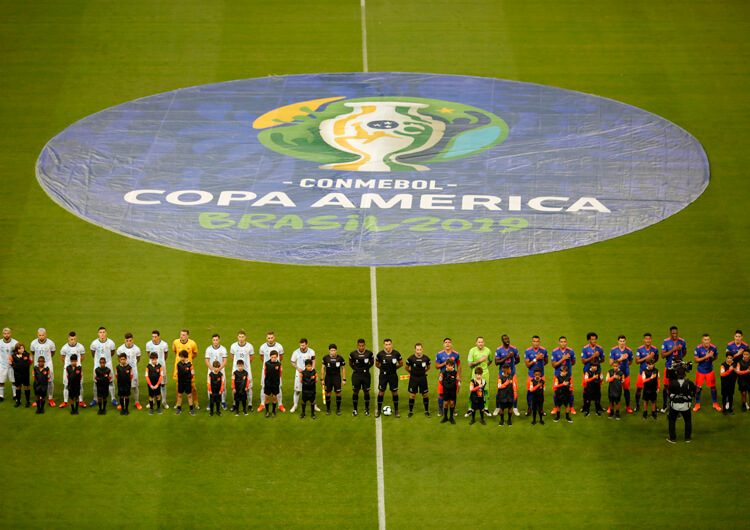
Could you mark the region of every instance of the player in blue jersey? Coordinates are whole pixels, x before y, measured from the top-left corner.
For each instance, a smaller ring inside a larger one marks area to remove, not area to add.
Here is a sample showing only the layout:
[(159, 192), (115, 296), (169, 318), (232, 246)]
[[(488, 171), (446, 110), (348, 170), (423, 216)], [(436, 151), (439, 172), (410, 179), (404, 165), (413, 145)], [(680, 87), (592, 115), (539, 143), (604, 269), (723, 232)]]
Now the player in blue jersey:
[[(527, 409), (526, 416), (531, 416), (532, 410), (532, 401), (533, 395), (530, 384), (534, 378), (535, 369), (539, 369), (541, 374), (541, 379), (546, 381), (544, 375), (544, 365), (548, 364), (549, 358), (547, 350), (540, 345), (541, 340), (539, 336), (535, 335), (532, 338), (532, 347), (525, 350), (524, 359), (525, 364), (528, 369), (528, 373), (526, 385), (527, 391)], [(540, 410), (540, 414), (544, 414), (543, 410)]]
[(663, 407), (660, 412), (667, 413), (669, 379), (667, 377), (667, 369), (671, 368), (674, 360), (682, 360), (686, 356), (687, 348), (685, 340), (679, 337), (678, 329), (675, 325), (670, 328), (670, 337), (664, 340), (661, 347), (661, 358), (665, 359), (665, 367), (664, 376), (662, 380), (663, 390)]
[(714, 409), (718, 411), (722, 410), (717, 401), (716, 380), (713, 365), (713, 361), (717, 359), (718, 355), (718, 350), (710, 341), (710, 335), (705, 332), (702, 336), (702, 343), (695, 348), (694, 360), (697, 364), (696, 377), (696, 403), (693, 409), (696, 413), (700, 408), (700, 402), (702, 387), (705, 382), (708, 385), (711, 391), (712, 400)]
[[(520, 363), (520, 356), (517, 348), (510, 344), (509, 335), (505, 334), (501, 336), (502, 346), (496, 349), (494, 361), (496, 366), (500, 366), (498, 377), (499, 379), (502, 374), (504, 366), (509, 366), (511, 371), (510, 374), (513, 380), (513, 388), (517, 388), (517, 381), (515, 365)], [(493, 415), (496, 416), (500, 413), (500, 392), (497, 393), (496, 400), (496, 408)], [(521, 416), (517, 406), (517, 392), (513, 403), (513, 413), (517, 416)]]
[(636, 382), (636, 387), (635, 406), (634, 411), (638, 410), (640, 406), (640, 399), (644, 387), (643, 374), (648, 367), (648, 361), (653, 360), (655, 364), (659, 357), (659, 352), (657, 348), (652, 345), (652, 333), (645, 333), (643, 337), (644, 344), (636, 349), (635, 361), (639, 366), (639, 371)]
[[(572, 378), (572, 367), (576, 362), (575, 354), (573, 349), (567, 347), (567, 337), (561, 336), (558, 342), (559, 346), (552, 351), (551, 356), (551, 363), (555, 370), (555, 378), (560, 377), (562, 365), (568, 368), (567, 376)], [(572, 414), (576, 414), (574, 407), (574, 396), (573, 392), (569, 392), (569, 409)], [(554, 408), (551, 414), (558, 413), (558, 406), (567, 406), (567, 404), (562, 404), (557, 402), (557, 397), (554, 397)]]
[[(582, 387), (585, 395), (587, 382), (586, 381), (586, 373), (589, 368), (589, 364), (593, 359), (597, 359), (600, 364), (604, 362), (605, 357), (603, 348), (597, 344), (598, 336), (595, 332), (589, 332), (587, 335), (588, 344), (582, 349), (581, 358), (583, 374)], [(583, 407), (580, 412), (583, 412)]]
[(632, 364), (634, 358), (632, 350), (626, 346), (626, 337), (623, 335), (618, 335), (618, 346), (612, 348), (609, 357), (609, 365), (614, 367), (613, 362), (615, 359), (619, 361), (619, 369), (622, 373), (622, 386), (627, 412), (632, 414), (633, 410), (630, 406), (630, 364)]
[[(459, 383), (461, 379), (460, 354), (452, 349), (452, 339), (447, 337), (443, 340), (444, 349), (436, 354), (435, 363), (435, 367), (439, 370), (441, 375), (446, 369), (446, 363), (449, 358), (454, 360), (454, 369), (457, 373)], [(438, 414), (442, 416), (444, 403), (443, 396), (443, 386), (441, 381), (439, 379), (438, 386), (438, 403), (439, 409)]]
[(750, 348), (747, 343), (743, 342), (743, 332), (739, 329), (734, 332), (734, 340), (727, 345), (726, 350), (727, 353), (732, 353), (733, 357), (733, 360), (736, 364), (742, 357), (742, 352), (746, 350), (750, 351)]

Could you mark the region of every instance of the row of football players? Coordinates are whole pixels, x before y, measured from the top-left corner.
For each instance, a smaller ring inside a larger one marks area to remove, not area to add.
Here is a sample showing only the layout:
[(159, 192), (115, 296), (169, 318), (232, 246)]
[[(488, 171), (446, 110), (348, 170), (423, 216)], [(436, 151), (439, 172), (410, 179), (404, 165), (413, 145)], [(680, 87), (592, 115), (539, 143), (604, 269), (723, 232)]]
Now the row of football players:
[[(649, 360), (665, 359), (664, 388), (662, 413), (666, 408), (666, 371), (675, 359), (686, 359), (687, 344), (679, 337), (677, 327), (672, 327), (668, 338), (663, 341), (661, 352), (653, 346), (651, 334), (644, 334), (644, 342), (634, 356), (623, 335), (618, 338), (618, 345), (611, 349), (608, 361), (611, 366), (618, 360), (619, 375), (628, 413), (637, 410), (645, 382), (644, 376)], [(696, 381), (699, 390), (705, 382), (711, 390), (715, 409), (733, 414), (732, 401), (735, 382), (739, 377), (743, 411), (747, 410), (748, 366), (744, 351), (750, 353), (741, 331), (737, 329), (733, 341), (727, 345), (727, 360), (721, 368), (723, 407), (718, 407), (713, 362), (719, 353), (706, 334), (695, 350), (694, 359), (698, 365)], [(376, 359), (361, 338), (348, 361), (352, 374), (354, 415), (358, 415), (358, 395), (361, 388), (365, 399), (365, 414), (369, 415), (370, 368), (377, 365), (379, 369), (377, 416), (381, 411), (384, 393), (389, 387), (394, 397), (394, 408), (398, 417), (398, 370), (403, 364), (401, 354), (393, 348), (392, 341), (386, 340)], [(533, 336), (531, 347), (525, 351), (524, 360), (528, 369), (527, 384), (527, 416), (532, 414), (534, 391), (530, 390), (537, 368), (545, 382), (544, 367), (551, 359), (557, 379), (566, 366), (568, 379), (576, 360), (575, 352), (567, 346), (567, 338), (561, 337), (551, 355), (542, 347), (538, 336)], [(485, 385), (481, 391), (485, 403), (487, 399), (486, 385), (491, 364), (510, 367), (514, 389), (513, 411), (518, 416), (515, 365), (521, 362), (518, 349), (511, 345), (508, 335), (503, 335), (503, 344), (492, 353), (485, 345), (482, 337), (477, 338), (477, 345), (467, 354), (470, 369), (482, 368)], [(323, 361), (322, 382), (325, 386), (329, 409), (331, 392), (336, 392), (337, 410), (340, 414), (341, 386), (346, 384), (346, 361), (332, 347)], [(411, 415), (416, 394), (422, 394), (426, 407), (428, 403), (426, 374), (431, 366), (431, 359), (422, 353), (422, 344), (416, 344), (414, 354), (406, 363), (411, 376), (409, 386)], [(14, 364), (11, 353), (21, 348), (6, 327), (0, 347), (0, 385), (20, 371), (23, 380), (23, 353)], [(46, 332), (41, 328), (31, 346), (31, 356), (43, 359), (48, 370), (47, 380), (48, 403), (53, 407), (54, 372), (51, 360), (55, 353), (54, 343), (46, 337)], [(125, 354), (125, 365), (131, 368), (131, 387), (135, 395), (136, 408), (140, 408), (137, 364), (140, 360), (141, 352), (130, 334), (126, 334), (124, 344), (117, 349), (118, 356)], [(64, 365), (63, 382), (65, 386), (63, 407), (70, 399), (69, 371), (75, 354), (79, 365), (86, 351), (76, 338), (75, 333), (70, 333), (66, 344), (61, 351)], [(302, 338), (299, 349), (292, 354), (292, 364), (296, 372), (293, 412), (298, 406), (306, 360), (315, 361), (315, 353)], [(111, 372), (115, 345), (103, 327), (90, 347), (92, 355)], [(595, 333), (589, 333), (580, 357), (584, 367), (583, 385), (585, 389), (593, 360), (604, 362), (604, 352)], [(253, 360), (254, 348), (246, 341), (245, 332), (239, 332), (238, 341), (229, 348), (233, 358), (233, 373), (237, 371), (239, 360), (247, 368)], [(435, 365), (443, 373), (447, 368), (447, 359), (453, 359), (458, 385), (461, 380), (461, 356), (452, 349), (452, 341), (446, 337), (443, 350), (437, 353)], [(222, 375), (229, 355), (215, 334), (205, 353), (205, 362), (210, 369), (217, 361)], [(164, 369), (169, 349), (157, 330), (145, 348), (148, 354), (156, 354), (158, 366)], [(174, 353), (186, 351), (189, 364), (197, 355), (197, 346), (184, 329), (172, 344)], [(259, 351), (267, 364), (272, 350), (276, 350), (279, 364), (283, 357), (283, 346), (275, 341), (275, 335), (270, 331)], [(636, 408), (630, 408), (630, 365), (635, 361), (640, 365), (636, 386)], [(159, 386), (159, 393), (166, 409), (166, 379), (162, 373)], [(501, 373), (498, 378), (495, 415), (501, 411)], [(123, 405), (115, 397), (114, 384), (111, 380), (108, 388), (114, 404), (122, 410)], [(439, 413), (443, 413), (443, 384), (440, 380), (438, 391)], [(252, 372), (247, 370), (250, 407), (252, 412)], [(279, 380), (279, 392), (274, 395), (281, 411), (285, 411), (281, 398), (281, 384)], [(197, 409), (197, 392), (194, 383), (190, 386), (192, 400)], [(98, 395), (104, 393), (95, 388), (91, 407), (99, 401)], [(570, 391), (570, 412), (574, 414), (573, 395)], [(222, 404), (226, 410), (226, 391), (222, 390)], [(695, 409), (700, 409), (700, 389)], [(84, 408), (82, 388), (79, 399)], [(262, 382), (261, 398), (265, 385), (265, 375)], [(556, 397), (554, 413), (560, 404)], [(467, 413), (468, 417), (477, 407), (473, 407)], [(177, 362), (173, 378), (177, 379)], [(16, 404), (21, 404), (19, 391)], [(21, 381), (18, 386), (29, 387)], [(0, 386), (0, 400), (4, 388)]]

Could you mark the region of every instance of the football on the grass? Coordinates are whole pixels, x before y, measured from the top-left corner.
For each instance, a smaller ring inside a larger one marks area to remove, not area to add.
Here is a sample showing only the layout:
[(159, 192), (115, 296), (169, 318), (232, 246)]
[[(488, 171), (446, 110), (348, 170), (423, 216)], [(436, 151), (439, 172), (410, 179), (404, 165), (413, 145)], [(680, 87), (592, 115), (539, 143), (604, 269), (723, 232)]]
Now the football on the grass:
[(391, 407), (390, 406), (386, 406), (382, 408), (383, 415), (388, 416), (390, 416), (392, 413), (393, 412)]

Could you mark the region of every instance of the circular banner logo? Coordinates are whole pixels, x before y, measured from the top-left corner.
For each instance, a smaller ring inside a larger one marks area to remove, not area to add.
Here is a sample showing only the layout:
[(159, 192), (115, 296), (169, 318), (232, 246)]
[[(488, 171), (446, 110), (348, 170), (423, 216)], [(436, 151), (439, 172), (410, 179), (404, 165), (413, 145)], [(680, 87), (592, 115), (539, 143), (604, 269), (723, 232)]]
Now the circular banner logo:
[(478, 77), (400, 73), (294, 75), (243, 80), (182, 89), (129, 102), (94, 114), (65, 129), (45, 146), (37, 163), (37, 180), (56, 202), (85, 220), (130, 237), (189, 251), (255, 261), (337, 266), (401, 266), (481, 261), (548, 252), (595, 243), (645, 228), (683, 209), (703, 192), (709, 181), (709, 164), (700, 143), (683, 129), (651, 113), (612, 100), (553, 87)]

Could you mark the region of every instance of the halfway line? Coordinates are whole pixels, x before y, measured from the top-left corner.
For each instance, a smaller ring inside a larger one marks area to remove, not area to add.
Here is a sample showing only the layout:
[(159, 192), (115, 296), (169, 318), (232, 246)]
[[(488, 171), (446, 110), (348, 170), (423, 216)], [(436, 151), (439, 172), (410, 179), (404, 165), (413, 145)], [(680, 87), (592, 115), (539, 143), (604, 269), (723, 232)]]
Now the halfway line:
[(361, 21), (362, 43), (363, 72), (366, 73), (368, 72), (367, 44), (366, 19), (366, 0), (360, 0), (361, 10)]
[[(382, 431), (382, 421), (379, 417), (375, 419), (376, 433), (377, 484), (379, 529), (386, 530), (386, 522), (384, 492), (384, 473), (383, 454)], [(377, 304), (377, 292), (376, 267), (372, 266), (370, 268), (372, 332), (374, 348), (377, 352), (379, 346), (378, 327)], [(378, 377), (379, 371), (376, 367), (376, 378)]]

